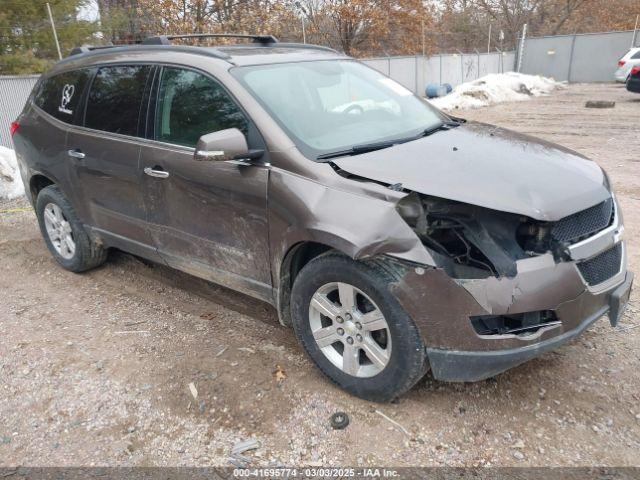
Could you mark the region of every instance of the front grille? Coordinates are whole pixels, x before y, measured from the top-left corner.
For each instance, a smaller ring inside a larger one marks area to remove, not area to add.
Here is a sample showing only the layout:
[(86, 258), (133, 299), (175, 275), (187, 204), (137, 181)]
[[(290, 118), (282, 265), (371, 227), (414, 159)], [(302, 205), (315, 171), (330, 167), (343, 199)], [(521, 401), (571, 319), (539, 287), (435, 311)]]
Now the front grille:
[(554, 224), (551, 231), (553, 238), (561, 242), (575, 243), (590, 236), (607, 227), (614, 221), (614, 211), (613, 200), (610, 196), (610, 198), (601, 203), (587, 209), (561, 219)]
[(579, 270), (582, 276), (589, 286), (597, 285), (609, 279), (618, 273), (620, 270), (622, 258), (622, 243), (619, 243), (610, 249), (605, 251), (590, 259), (577, 264)]

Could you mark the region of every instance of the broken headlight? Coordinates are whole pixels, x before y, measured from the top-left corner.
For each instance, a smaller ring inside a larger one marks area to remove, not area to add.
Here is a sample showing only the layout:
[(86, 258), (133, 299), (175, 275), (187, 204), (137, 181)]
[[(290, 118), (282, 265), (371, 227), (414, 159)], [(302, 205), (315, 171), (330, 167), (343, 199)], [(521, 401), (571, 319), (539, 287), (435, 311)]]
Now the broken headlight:
[(546, 222), (540, 222), (529, 219), (523, 218), (516, 231), (516, 240), (523, 250), (532, 254), (540, 254), (550, 250), (552, 242), (552, 237), (551, 233), (553, 224)]
[(482, 278), (490, 275), (513, 277), (517, 272), (515, 261), (519, 259), (546, 252), (550, 247), (550, 225), (533, 221), (525, 217), (448, 200), (423, 196), (413, 193), (399, 201), (397, 208), (398, 212), (417, 234), (425, 246), (430, 249), (439, 266), (448, 270), (449, 274), (457, 278)]

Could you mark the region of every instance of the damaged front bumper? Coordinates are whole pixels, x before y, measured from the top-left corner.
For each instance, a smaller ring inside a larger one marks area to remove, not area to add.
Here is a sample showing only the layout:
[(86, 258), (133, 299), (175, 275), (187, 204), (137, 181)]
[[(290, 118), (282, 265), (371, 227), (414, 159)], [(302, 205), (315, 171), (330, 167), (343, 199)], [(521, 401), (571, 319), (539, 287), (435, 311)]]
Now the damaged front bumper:
[[(441, 380), (454, 381), (475, 381), (486, 379), (551, 350), (571, 340), (579, 335), (598, 319), (608, 313), (612, 324), (616, 323), (623, 310), (630, 293), (633, 280), (633, 272), (627, 272), (623, 283), (611, 291), (594, 296), (585, 292), (579, 298), (561, 305), (558, 316), (560, 323), (553, 326), (544, 335), (544, 326), (539, 331), (540, 335), (533, 334), (533, 339), (517, 339), (514, 347), (497, 350), (464, 351), (427, 347), (427, 353), (434, 377)], [(528, 343), (522, 346), (517, 343)]]
[[(480, 279), (455, 279), (446, 274), (443, 269), (404, 264), (400, 280), (391, 286), (392, 292), (420, 329), (434, 377), (445, 381), (475, 381), (488, 378), (555, 348), (577, 336), (599, 318), (608, 313), (614, 326), (622, 314), (631, 289), (633, 274), (626, 269), (626, 252), (621, 237), (622, 225), (617, 222), (595, 236), (570, 247), (571, 260), (557, 262), (551, 253), (516, 261), (517, 274), (511, 278), (494, 276)], [(606, 268), (606, 260), (610, 271), (603, 276), (599, 269)], [(612, 257), (616, 263), (615, 270), (611, 270)]]

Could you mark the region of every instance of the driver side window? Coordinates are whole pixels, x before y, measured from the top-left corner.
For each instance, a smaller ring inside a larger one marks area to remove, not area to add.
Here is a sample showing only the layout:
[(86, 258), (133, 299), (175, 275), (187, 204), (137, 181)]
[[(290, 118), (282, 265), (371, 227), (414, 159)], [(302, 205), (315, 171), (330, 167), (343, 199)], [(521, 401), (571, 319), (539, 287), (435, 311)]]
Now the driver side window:
[(195, 146), (201, 135), (230, 128), (237, 128), (247, 135), (248, 125), (246, 118), (234, 101), (218, 83), (205, 75), (189, 70), (171, 67), (163, 67), (159, 86), (155, 116), (155, 139), (159, 141), (191, 147)]

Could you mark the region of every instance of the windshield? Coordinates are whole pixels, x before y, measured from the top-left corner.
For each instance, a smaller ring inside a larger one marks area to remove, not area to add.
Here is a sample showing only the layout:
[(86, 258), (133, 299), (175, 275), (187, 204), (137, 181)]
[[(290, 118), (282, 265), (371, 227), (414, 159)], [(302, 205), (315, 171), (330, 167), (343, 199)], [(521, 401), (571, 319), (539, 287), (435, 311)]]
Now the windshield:
[(268, 65), (234, 68), (233, 73), (291, 137), (303, 154), (314, 159), (322, 155), (351, 148), (355, 146), (414, 136), (447, 120), (442, 113), (401, 85), (380, 73), (353, 60), (332, 60)]

